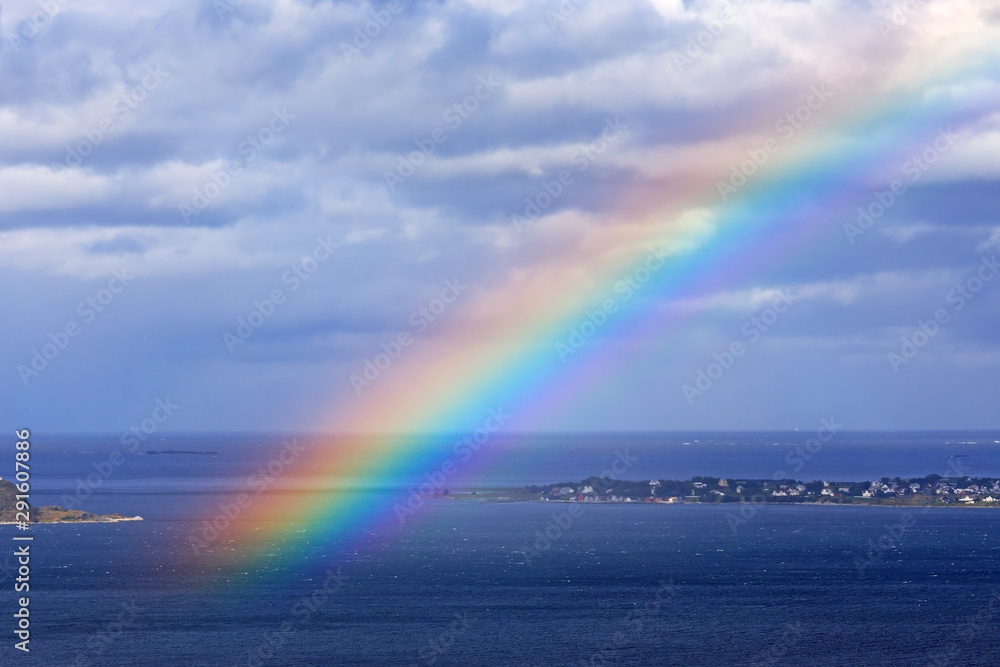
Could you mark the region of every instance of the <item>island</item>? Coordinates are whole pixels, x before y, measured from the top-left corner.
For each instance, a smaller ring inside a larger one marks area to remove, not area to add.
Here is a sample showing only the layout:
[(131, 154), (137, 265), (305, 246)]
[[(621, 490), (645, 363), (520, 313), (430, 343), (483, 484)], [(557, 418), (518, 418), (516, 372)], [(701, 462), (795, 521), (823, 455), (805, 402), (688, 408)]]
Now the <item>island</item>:
[[(115, 513), (107, 515), (100, 515), (80, 510), (71, 510), (55, 505), (35, 507), (29, 505), (27, 511), (30, 524), (76, 523), (103, 523), (129, 521), (141, 521), (142, 517), (137, 516), (129, 517)], [(18, 489), (13, 483), (0, 479), (0, 524), (17, 524), (23, 519), (23, 511), (17, 509), (17, 501)], [(19, 511), (22, 516), (18, 517)]]
[(849, 481), (814, 480), (808, 482), (792, 479), (744, 479), (695, 476), (688, 480), (659, 479), (630, 481), (601, 477), (592, 477), (576, 482), (562, 482), (540, 486), (483, 490), (471, 493), (450, 492), (451, 499), (475, 499), (488, 502), (517, 502), (650, 503), (673, 504), (696, 503), (841, 504), (864, 505), (1000, 507), (1000, 478), (948, 477), (932, 474), (919, 478), (883, 477), (877, 480)]

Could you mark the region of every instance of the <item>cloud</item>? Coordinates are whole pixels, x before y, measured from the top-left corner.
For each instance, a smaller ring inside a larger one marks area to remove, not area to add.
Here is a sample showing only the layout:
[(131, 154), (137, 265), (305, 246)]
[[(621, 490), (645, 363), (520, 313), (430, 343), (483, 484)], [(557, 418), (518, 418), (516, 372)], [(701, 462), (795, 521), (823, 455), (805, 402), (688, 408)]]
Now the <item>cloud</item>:
[[(822, 84), (836, 94), (786, 141), (749, 190), (799, 158), (856, 141), (856, 115), (894, 102), (942, 62), (955, 62), (962, 49), (997, 43), (996, 4), (960, 0), (945, 8), (926, 2), (887, 36), (879, 30), (894, 3), (638, 0), (609, 3), (509, 0), (408, 3), (398, 12), (379, 2), (256, 0), (228, 4), (54, 0), (58, 10), (38, 20), (39, 4), (24, 0), (3, 4), (0, 37), (0, 276), (10, 311), (23, 313), (23, 329), (0, 334), (4, 349), (28, 350), (112, 271), (126, 268), (141, 278), (121, 306), (117, 329), (137, 334), (129, 346), (93, 338), (93, 359), (121, 353), (148, 371), (144, 392), (178, 373), (205, 392), (238, 392), (244, 402), (226, 417), (237, 427), (240, 413), (266, 414), (275, 390), (301, 383), (336, 395), (338, 373), (364, 359), (448, 278), (475, 285), (453, 316), (500, 346), (499, 333), (605, 290), (653, 242), (665, 241), (678, 259), (728, 233), (716, 183), (725, 178)], [(963, 110), (953, 121), (960, 140), (855, 246), (838, 237), (843, 220), (812, 222), (825, 241), (779, 257), (737, 279), (722, 271), (674, 299), (648, 298), (663, 308), (683, 310), (727, 335), (720, 321), (754, 312), (785, 288), (799, 295), (814, 324), (860, 340), (877, 341), (883, 320), (905, 321), (976, 259), (969, 254), (999, 247), (995, 203), (1000, 129), (995, 73), (974, 70), (928, 87), (923, 103), (945, 102)], [(338, 256), (247, 344), (245, 357), (233, 358), (218, 342), (222, 331), (280, 282), (282, 273), (308, 253), (320, 236), (341, 243)], [(845, 212), (861, 206), (899, 174), (898, 160), (875, 164), (844, 197)], [(79, 370), (60, 377), (69, 392), (97, 374), (107, 388), (132, 378), (113, 364), (87, 366), (81, 357)], [(91, 416), (53, 414), (58, 403), (2, 394), (47, 423), (71, 424)], [(247, 388), (252, 372), (218, 372), (250, 361), (261, 370), (259, 391)], [(123, 421), (110, 397), (95, 423)], [(653, 384), (648, 368), (631, 377), (637, 395)], [(982, 330), (993, 303), (985, 294), (973, 327)], [(628, 127), (612, 140), (601, 137), (613, 119)], [(538, 209), (524, 230), (511, 221)], [(502, 82), (485, 96), (482, 79)], [(278, 112), (288, 117), (280, 132), (272, 122)], [(405, 161), (403, 182), (387, 187)], [(187, 366), (188, 352), (206, 364)]]
[(99, 202), (113, 195), (117, 187), (111, 179), (86, 173), (77, 172), (61, 177), (60, 173), (46, 167), (35, 165), (21, 165), (14, 167), (0, 168), (0, 211), (7, 212), (33, 210), (69, 209)]
[(994, 248), (1000, 248), (1000, 226), (993, 229), (988, 239), (982, 242), (976, 249), (980, 252), (985, 252)]
[(922, 293), (929, 289), (943, 289), (952, 284), (960, 275), (957, 271), (914, 271), (910, 272), (884, 272), (868, 275), (857, 276), (852, 279), (765, 287), (761, 286), (730, 292), (718, 292), (695, 299), (681, 300), (669, 303), (667, 307), (695, 311), (709, 311), (714, 310), (750, 313), (763, 309), (784, 296), (790, 296), (795, 302), (818, 300), (827, 301), (843, 306), (849, 306), (859, 301), (874, 303), (890, 302), (915, 293)]

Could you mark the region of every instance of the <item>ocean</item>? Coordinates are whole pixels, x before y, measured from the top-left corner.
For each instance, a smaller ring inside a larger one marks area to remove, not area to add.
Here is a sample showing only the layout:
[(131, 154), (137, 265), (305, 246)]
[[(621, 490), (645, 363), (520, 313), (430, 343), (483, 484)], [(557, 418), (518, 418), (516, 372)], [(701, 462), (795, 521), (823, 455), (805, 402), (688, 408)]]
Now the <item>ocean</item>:
[[(40, 665), (712, 665), (843, 665), (1000, 665), (1000, 522), (992, 509), (792, 506), (579, 505), (571, 516), (565, 504), (432, 501), (412, 523), (289, 559), (275, 536), (271, 555), (243, 567), (190, 559), (185, 539), (289, 437), (322, 446), (305, 435), (159, 435), (143, 449), (217, 450), (216, 456), (130, 454), (80, 503), (87, 511), (143, 515), (144, 522), (33, 527), (31, 569), (32, 663)], [(1000, 433), (843, 433), (800, 462), (809, 433), (556, 435), (507, 437), (454, 484), (457, 490), (578, 480), (605, 470), (623, 447), (635, 461), (625, 478), (771, 477), (780, 469), (799, 479), (857, 480), (885, 476), (947, 475), (956, 465), (972, 476), (1000, 476)], [(63, 504), (119, 443), (119, 436), (37, 436), (32, 443), (32, 504)], [(273, 487), (280, 493), (326, 485), (377, 494), (353, 479), (323, 480), (290, 468)], [(2, 608), (14, 611), (13, 526), (0, 526)], [(13, 618), (4, 611), (10, 625), (2, 665), (25, 659), (13, 649)], [(400, 489), (420, 482), (419, 476), (397, 482)]]

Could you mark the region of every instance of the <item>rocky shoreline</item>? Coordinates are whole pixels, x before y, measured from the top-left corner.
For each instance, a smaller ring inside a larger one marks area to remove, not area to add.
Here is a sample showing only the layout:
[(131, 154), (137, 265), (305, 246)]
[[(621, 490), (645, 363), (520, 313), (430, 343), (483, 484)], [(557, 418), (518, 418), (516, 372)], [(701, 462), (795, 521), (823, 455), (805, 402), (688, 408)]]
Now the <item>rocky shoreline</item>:
[(39, 507), (28, 506), (27, 510), (18, 509), (18, 489), (13, 483), (0, 479), (0, 525), (15, 525), (20, 523), (25, 514), (29, 517), (28, 525), (50, 524), (109, 523), (128, 521), (142, 521), (143, 517), (137, 516), (130, 517), (115, 513), (107, 515), (102, 515), (80, 510), (70, 510), (57, 505), (51, 505)]

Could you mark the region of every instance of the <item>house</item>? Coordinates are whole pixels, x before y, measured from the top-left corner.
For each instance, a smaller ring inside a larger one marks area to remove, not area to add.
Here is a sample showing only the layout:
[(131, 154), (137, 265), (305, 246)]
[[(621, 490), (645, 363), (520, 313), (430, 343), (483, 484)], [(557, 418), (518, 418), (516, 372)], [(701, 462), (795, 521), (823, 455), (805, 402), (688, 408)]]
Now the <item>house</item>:
[(729, 482), (725, 479), (721, 479), (718, 484), (721, 487), (729, 487)]
[(998, 502), (998, 499), (993, 497), (994, 496), (990, 495), (982, 499), (982, 502), (992, 503), (994, 502)]
[(965, 503), (970, 504), (975, 502), (975, 498), (971, 496), (967, 495), (966, 495), (959, 498), (959, 501)]
[[(870, 498), (874, 496), (874, 492), (870, 490), (864, 490), (862, 493), (862, 497), (865, 498)], [(824, 492), (826, 491), (824, 488)]]

